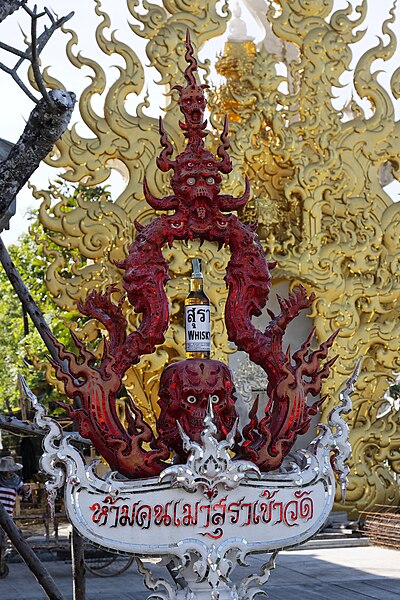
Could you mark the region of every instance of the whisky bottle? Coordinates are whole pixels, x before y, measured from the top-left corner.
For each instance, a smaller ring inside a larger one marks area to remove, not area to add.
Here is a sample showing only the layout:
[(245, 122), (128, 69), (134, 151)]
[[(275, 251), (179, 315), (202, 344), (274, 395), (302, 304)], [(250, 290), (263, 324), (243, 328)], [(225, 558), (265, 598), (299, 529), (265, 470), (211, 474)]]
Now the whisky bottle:
[(190, 291), (185, 301), (185, 322), (186, 344), (186, 358), (209, 358), (211, 350), (210, 311), (210, 301), (203, 289), (203, 277), (201, 267), (201, 259), (192, 259), (192, 274), (190, 280)]

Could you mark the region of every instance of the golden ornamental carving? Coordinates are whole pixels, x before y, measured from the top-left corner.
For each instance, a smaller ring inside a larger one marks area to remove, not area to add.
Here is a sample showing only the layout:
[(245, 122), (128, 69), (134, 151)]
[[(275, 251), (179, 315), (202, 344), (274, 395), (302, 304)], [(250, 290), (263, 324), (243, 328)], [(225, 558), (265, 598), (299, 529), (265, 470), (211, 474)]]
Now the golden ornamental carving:
[[(355, 512), (380, 504), (399, 502), (399, 490), (392, 473), (400, 471), (400, 414), (393, 411), (380, 417), (379, 408), (392, 371), (400, 371), (400, 275), (400, 203), (395, 204), (384, 190), (385, 176), (397, 178), (400, 161), (399, 125), (394, 116), (394, 102), (400, 97), (399, 69), (392, 76), (390, 90), (383, 87), (371, 66), (377, 58), (387, 62), (395, 54), (396, 40), (392, 30), (394, 9), (382, 27), (385, 38), (359, 58), (353, 77), (357, 96), (368, 99), (372, 110), (367, 115), (357, 99), (340, 112), (332, 107), (333, 87), (339, 87), (342, 74), (350, 69), (351, 45), (363, 36), (355, 31), (366, 19), (367, 1), (353, 15), (350, 8), (334, 10), (334, 0), (274, 0), (268, 13), (277, 45), (271, 53), (265, 43), (258, 47), (249, 39), (229, 40), (217, 65), (227, 82), (213, 93), (212, 124), (220, 128), (221, 114), (227, 110), (231, 119), (232, 158), (236, 167), (229, 181), (230, 193), (240, 192), (244, 169), (251, 179), (253, 196), (246, 220), (259, 220), (259, 233), (268, 256), (279, 259), (279, 277), (314, 288), (318, 296), (312, 314), (319, 339), (325, 339), (340, 326), (341, 330), (335, 346), (340, 357), (324, 391), (333, 399), (360, 356), (366, 356), (354, 397), (354, 409), (349, 418), (353, 456), (347, 507)], [(178, 79), (176, 69), (183, 70), (185, 30), (190, 27), (195, 48), (224, 32), (228, 15), (226, 4), (217, 12), (217, 1), (164, 0), (160, 6), (145, 2), (139, 15), (137, 0), (126, 3), (137, 24), (132, 25), (132, 38), (124, 43), (109, 35), (110, 19), (97, 0), (94, 7), (99, 20), (96, 35), (97, 45), (106, 55), (123, 57), (118, 79), (109, 85), (101, 65), (79, 54), (77, 34), (68, 29), (67, 57), (78, 68), (89, 67), (94, 75), (80, 98), (81, 117), (94, 136), (83, 138), (74, 127), (64, 136), (50, 162), (59, 169), (67, 169), (65, 180), (94, 186), (105, 182), (114, 168), (124, 173), (128, 184), (118, 198), (79, 199), (73, 208), (61, 191), (34, 192), (43, 199), (39, 217), (49, 238), (44, 248), (51, 262), (47, 275), (47, 287), (60, 307), (72, 310), (93, 286), (102, 288), (119, 279), (114, 262), (124, 257), (134, 234), (133, 221), (147, 222), (153, 214), (143, 201), (142, 177), (155, 182), (153, 192), (162, 196), (167, 179), (156, 172), (154, 159), (159, 149), (158, 122), (146, 113), (151, 101), (146, 97), (133, 115), (124, 107), (128, 94), (141, 94), (147, 75), (134, 49), (136, 35), (147, 39), (146, 53), (169, 93), (169, 83)], [(189, 247), (175, 245), (166, 251), (173, 275), (168, 288), (173, 318), (166, 342), (152, 357), (143, 357), (138, 369), (130, 372), (125, 387), (134, 395), (150, 422), (154, 423), (158, 375), (167, 361), (180, 358), (183, 342), (180, 310), (187, 291), (184, 278), (189, 273), (189, 259), (200, 250), (194, 243)], [(222, 315), (219, 305), (224, 302), (223, 262), (210, 243), (201, 248), (206, 264), (206, 287), (216, 314)], [(182, 150), (176, 128), (175, 101), (171, 93), (166, 110), (165, 126), (178, 151)], [(221, 318), (213, 319), (217, 359), (230, 352)], [(88, 321), (80, 334), (95, 342), (99, 333), (94, 323)], [(103, 116), (93, 108), (93, 96), (106, 90)], [(328, 400), (323, 417), (330, 408)]]
[(280, 246), (287, 249), (300, 240), (302, 213), (300, 199), (295, 195), (290, 199), (285, 199), (283, 192), (285, 181), (290, 181), (294, 175), (294, 168), (289, 156), (274, 154), (271, 150), (278, 142), (273, 130), (273, 122), (276, 117), (277, 97), (281, 95), (278, 89), (285, 79), (276, 75), (277, 56), (269, 53), (263, 46), (258, 51), (253, 41), (228, 41), (225, 45), (225, 54), (216, 61), (216, 70), (226, 78), (226, 83), (219, 88), (214, 96), (213, 124), (217, 125), (223, 114), (228, 114), (233, 138), (232, 153), (237, 164), (244, 168), (252, 184), (252, 197), (241, 217), (246, 222), (258, 221), (258, 232), (261, 239), (272, 241), (277, 240)]
[[(334, 368), (335, 374), (323, 387), (332, 399), (359, 356), (365, 357), (350, 420), (353, 455), (348, 504), (353, 513), (379, 504), (399, 502), (399, 489), (394, 476), (400, 470), (400, 413), (393, 411), (380, 419), (379, 409), (392, 372), (400, 369), (400, 346), (400, 203), (395, 204), (384, 190), (385, 173), (397, 178), (400, 153), (399, 124), (394, 117), (394, 103), (399, 97), (399, 69), (392, 75), (390, 90), (385, 89), (372, 69), (375, 59), (387, 61), (395, 54), (396, 40), (391, 28), (394, 21), (394, 8), (381, 30), (389, 39), (368, 50), (360, 59), (354, 71), (354, 86), (359, 98), (367, 98), (372, 106), (369, 116), (355, 100), (341, 112), (332, 107), (333, 87), (339, 88), (341, 74), (350, 69), (351, 45), (363, 36), (353, 31), (365, 21), (368, 3), (361, 4), (354, 18), (351, 7), (334, 11), (334, 2), (327, 0), (310, 3), (282, 1), (273, 3), (268, 16), (274, 32), (281, 42), (297, 46), (298, 57), (289, 62), (284, 55), (266, 54), (265, 45), (255, 52), (247, 41), (228, 42), (216, 68), (226, 76), (226, 83), (216, 92), (214, 113), (228, 109), (237, 131), (232, 136), (235, 157), (249, 175), (255, 190), (249, 219), (257, 219), (266, 252), (279, 260), (280, 274), (294, 285), (299, 280), (319, 295), (312, 312), (319, 339), (324, 339), (339, 327), (341, 331), (335, 343), (339, 358)], [(271, 69), (283, 63), (287, 66), (286, 91), (281, 92), (283, 76), (271, 76)], [(326, 402), (323, 414), (324, 419), (332, 406)]]

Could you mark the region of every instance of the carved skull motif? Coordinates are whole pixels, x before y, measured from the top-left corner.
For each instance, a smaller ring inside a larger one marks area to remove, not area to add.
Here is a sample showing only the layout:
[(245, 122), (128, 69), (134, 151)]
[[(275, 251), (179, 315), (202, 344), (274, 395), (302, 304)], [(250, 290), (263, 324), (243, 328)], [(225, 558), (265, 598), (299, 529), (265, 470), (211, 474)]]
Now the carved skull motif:
[(212, 403), (214, 414), (214, 422), (218, 431), (218, 439), (224, 439), (232, 428), (237, 416), (235, 405), (235, 390), (230, 371), (226, 364), (219, 361), (207, 359), (190, 359), (169, 365), (160, 377), (159, 404), (161, 410), (157, 425), (160, 440), (180, 456), (184, 456), (181, 437), (176, 422), (178, 421), (187, 435), (196, 442), (200, 442), (209, 399)]
[(206, 101), (203, 90), (209, 86), (205, 85), (198, 86), (194, 78), (192, 82), (196, 85), (189, 85), (184, 88), (176, 85), (174, 89), (179, 89), (180, 93), (180, 109), (184, 116), (187, 122), (191, 123), (191, 125), (200, 127), (203, 123), (204, 117), (204, 113), (206, 106)]
[(203, 198), (208, 201), (215, 201), (220, 190), (221, 178), (218, 169), (218, 163), (213, 155), (206, 150), (202, 149), (195, 153), (187, 152), (185, 156), (180, 155), (176, 161), (177, 165), (171, 183), (174, 192), (186, 205), (191, 206), (196, 199)]
[(218, 163), (212, 155), (212, 154), (204, 150), (197, 150), (196, 156), (191, 151), (184, 156), (179, 156), (176, 161), (177, 166), (171, 182), (175, 195), (179, 200), (182, 214), (190, 214), (192, 228), (194, 232), (199, 233), (210, 228), (209, 221), (215, 222), (216, 218), (212, 218), (212, 214), (217, 210), (217, 200), (221, 184), (221, 176), (218, 170)]

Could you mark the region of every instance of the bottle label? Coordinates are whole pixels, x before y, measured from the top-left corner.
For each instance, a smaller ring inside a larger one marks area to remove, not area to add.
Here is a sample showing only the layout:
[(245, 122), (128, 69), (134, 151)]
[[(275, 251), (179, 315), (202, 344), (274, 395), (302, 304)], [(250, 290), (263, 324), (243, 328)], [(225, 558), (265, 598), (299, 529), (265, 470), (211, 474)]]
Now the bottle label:
[(193, 305), (185, 307), (186, 339), (186, 352), (210, 352), (211, 348), (210, 321), (210, 307), (207, 305)]

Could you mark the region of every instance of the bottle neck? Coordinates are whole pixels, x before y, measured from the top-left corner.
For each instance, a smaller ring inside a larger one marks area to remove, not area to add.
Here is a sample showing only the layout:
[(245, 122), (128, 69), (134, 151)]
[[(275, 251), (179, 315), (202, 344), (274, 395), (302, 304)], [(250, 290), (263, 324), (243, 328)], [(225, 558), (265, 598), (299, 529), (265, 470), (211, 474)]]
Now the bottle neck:
[(203, 291), (203, 284), (204, 282), (202, 277), (191, 277), (190, 282), (190, 292), (194, 292)]

